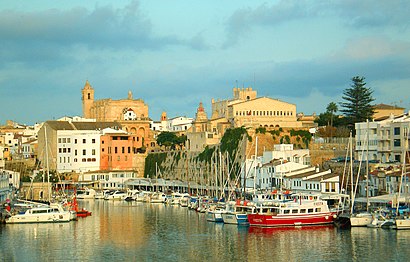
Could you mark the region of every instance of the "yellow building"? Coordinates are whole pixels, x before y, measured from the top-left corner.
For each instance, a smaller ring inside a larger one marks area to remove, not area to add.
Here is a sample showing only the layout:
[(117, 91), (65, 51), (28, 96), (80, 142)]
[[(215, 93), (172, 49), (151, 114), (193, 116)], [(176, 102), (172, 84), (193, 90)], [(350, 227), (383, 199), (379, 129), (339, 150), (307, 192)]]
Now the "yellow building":
[(148, 105), (141, 99), (133, 99), (132, 92), (128, 91), (128, 97), (125, 99), (116, 100), (108, 99), (94, 100), (94, 89), (87, 80), (82, 91), (83, 117), (88, 118), (96, 119), (97, 122), (119, 122), (123, 128), (123, 130), (133, 134), (137, 134), (137, 139), (142, 142), (146, 148), (155, 146), (153, 135), (150, 129), (150, 120), (148, 114)]
[(381, 120), (381, 119), (390, 117), (390, 115), (396, 116), (403, 115), (404, 113), (405, 108), (394, 106), (389, 105), (385, 104), (379, 104), (374, 106), (375, 113), (372, 117), (376, 120)]
[(226, 118), (227, 122), (231, 123), (232, 127), (239, 127), (243, 126), (256, 128), (261, 126), (264, 127), (279, 127), (298, 128), (302, 127), (302, 123), (297, 121), (296, 105), (267, 97), (257, 97), (257, 92), (250, 87), (246, 88), (233, 88), (233, 99), (229, 100), (216, 101), (212, 99), (212, 119), (222, 118)]

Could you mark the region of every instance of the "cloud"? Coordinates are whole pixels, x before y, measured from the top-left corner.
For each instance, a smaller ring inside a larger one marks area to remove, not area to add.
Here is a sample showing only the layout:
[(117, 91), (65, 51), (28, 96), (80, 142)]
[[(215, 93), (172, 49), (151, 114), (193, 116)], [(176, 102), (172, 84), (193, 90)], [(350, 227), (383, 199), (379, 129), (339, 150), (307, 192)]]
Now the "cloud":
[(394, 26), (403, 32), (408, 30), (410, 23), (408, 16), (408, 10), (410, 10), (410, 2), (397, 0), (381, 0), (377, 1), (369, 0), (358, 1), (354, 0), (337, 0), (333, 1), (323, 0), (282, 0), (270, 5), (265, 3), (257, 7), (253, 8), (248, 7), (239, 9), (229, 16), (226, 22), (226, 29), (227, 38), (223, 46), (225, 48), (232, 46), (239, 42), (257, 27), (277, 27), (284, 24), (290, 23), (296, 20), (311, 19), (338, 19), (344, 25), (354, 29), (367, 28), (373, 28), (378, 29), (390, 26)]
[(205, 48), (204, 40), (198, 35), (186, 40), (173, 35), (157, 36), (153, 31), (150, 20), (141, 11), (136, 1), (122, 8), (115, 8), (111, 6), (97, 6), (93, 11), (82, 7), (77, 7), (67, 10), (50, 9), (38, 12), (27, 12), (8, 10), (0, 11), (0, 31), (2, 46), (0, 53), (0, 68), (13, 63), (30, 63), (35, 62), (39, 66), (54, 66), (53, 61), (68, 61), (80, 49), (107, 51), (129, 50), (133, 52), (140, 52), (144, 50), (160, 50), (169, 46), (186, 46), (197, 49)]

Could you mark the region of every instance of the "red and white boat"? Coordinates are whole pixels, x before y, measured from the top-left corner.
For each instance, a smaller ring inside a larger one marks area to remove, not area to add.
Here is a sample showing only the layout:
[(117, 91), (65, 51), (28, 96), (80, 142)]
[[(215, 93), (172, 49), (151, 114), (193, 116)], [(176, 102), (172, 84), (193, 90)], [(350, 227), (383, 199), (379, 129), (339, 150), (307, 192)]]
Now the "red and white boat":
[(334, 219), (336, 216), (336, 212), (330, 211), (326, 201), (320, 200), (278, 203), (274, 205), (259, 205), (255, 207), (255, 212), (247, 215), (250, 226), (272, 227), (289, 226), (319, 225), (329, 224), (333, 223)]

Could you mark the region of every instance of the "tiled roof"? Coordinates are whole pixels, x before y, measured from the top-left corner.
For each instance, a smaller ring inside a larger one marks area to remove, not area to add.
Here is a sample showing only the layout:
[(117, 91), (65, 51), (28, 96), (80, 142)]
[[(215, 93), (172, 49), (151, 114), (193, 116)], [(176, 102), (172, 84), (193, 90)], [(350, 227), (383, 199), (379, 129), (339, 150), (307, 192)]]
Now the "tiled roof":
[(121, 125), (117, 122), (78, 122), (58, 121), (48, 121), (46, 122), (52, 129), (57, 130), (95, 130), (108, 128), (121, 129)]

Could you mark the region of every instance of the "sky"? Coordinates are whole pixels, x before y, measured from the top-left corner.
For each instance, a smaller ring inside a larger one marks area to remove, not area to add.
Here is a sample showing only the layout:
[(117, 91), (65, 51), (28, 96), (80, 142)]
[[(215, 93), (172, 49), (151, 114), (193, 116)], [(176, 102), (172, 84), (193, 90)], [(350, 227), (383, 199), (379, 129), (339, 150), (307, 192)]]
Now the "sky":
[(0, 0), (0, 126), (9, 120), (28, 125), (67, 116), (82, 116), (81, 90), (88, 80), (95, 90), (95, 99), (125, 99), (131, 90), (135, 99), (142, 98), (149, 107), (149, 117), (157, 121), (164, 110), (169, 117), (183, 116), (194, 117), (198, 106), (202, 101), (209, 118), (211, 114), (211, 99), (232, 99), (232, 87), (251, 87), (257, 90), (259, 96), (266, 96), (295, 104), (298, 112), (308, 114), (324, 112), (330, 102), (342, 102), (343, 91), (351, 86), (351, 77), (364, 76), (368, 87), (372, 89), (376, 104), (383, 103), (410, 109), (410, 18), (410, 1), (404, 0), (273, 0), (269, 1), (249, 0), (172, 0), (106, 1), (52, 0), (16, 1)]

